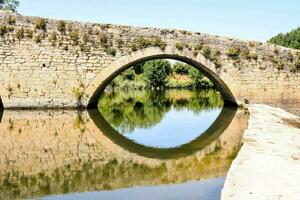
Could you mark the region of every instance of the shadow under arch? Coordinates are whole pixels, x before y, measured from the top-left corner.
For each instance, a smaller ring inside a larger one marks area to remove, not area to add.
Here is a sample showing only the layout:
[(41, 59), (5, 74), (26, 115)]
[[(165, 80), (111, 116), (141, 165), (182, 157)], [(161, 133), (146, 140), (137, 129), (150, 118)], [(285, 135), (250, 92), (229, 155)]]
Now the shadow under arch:
[[(173, 59), (184, 62), (196, 68), (213, 82), (218, 91), (220, 92), (224, 101), (225, 105), (232, 106), (237, 106), (238, 102), (236, 98), (230, 90), (236, 87), (233, 80), (227, 80), (225, 84), (224, 77), (220, 77), (220, 75), (214, 63), (210, 61), (201, 54), (199, 54), (195, 57), (191, 52), (182, 54), (173, 48), (168, 47), (163, 51), (156, 47), (148, 47), (150, 48), (139, 50), (137, 51), (119, 58), (107, 67), (102, 70), (101, 71), (87, 88), (85, 91), (85, 93), (88, 99), (86, 99), (88, 108), (97, 108), (98, 99), (101, 94), (104, 90), (107, 85), (117, 76), (124, 71), (128, 69), (132, 66), (139, 63), (155, 59)], [(228, 84), (230, 82), (231, 89), (229, 87)], [(229, 79), (229, 76), (226, 77)]]
[(201, 135), (190, 142), (177, 147), (169, 148), (158, 148), (145, 146), (135, 142), (122, 135), (109, 124), (102, 115), (97, 109), (89, 109), (88, 111), (91, 118), (95, 124), (101, 131), (105, 135), (115, 143), (130, 152), (138, 154), (138, 155), (150, 158), (163, 159), (174, 159), (184, 157), (192, 154), (202, 149), (217, 139), (225, 130), (233, 119), (238, 109), (234, 107), (224, 106), (221, 112), (217, 118), (211, 126)]

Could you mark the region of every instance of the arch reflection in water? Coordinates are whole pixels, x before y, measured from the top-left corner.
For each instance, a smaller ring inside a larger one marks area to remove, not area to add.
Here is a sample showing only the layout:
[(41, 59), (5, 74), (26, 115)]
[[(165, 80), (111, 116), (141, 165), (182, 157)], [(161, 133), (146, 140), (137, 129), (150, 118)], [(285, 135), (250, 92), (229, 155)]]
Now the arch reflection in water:
[[(14, 199), (46, 196), (56, 194), (65, 194), (77, 192), (98, 191), (97, 195), (108, 198), (116, 194), (120, 188), (127, 188), (135, 186), (140, 186), (136, 191), (143, 191), (147, 189), (141, 186), (185, 183), (189, 181), (212, 180), (223, 181), (217, 177), (224, 177), (227, 171), (239, 145), (241, 134), (247, 123), (247, 115), (242, 111), (235, 111), (231, 121), (227, 121), (227, 128), (205, 147), (199, 148), (199, 143), (192, 142), (185, 147), (184, 151), (176, 150), (171, 153), (180, 155), (167, 159), (162, 159), (158, 156), (150, 158), (141, 154), (139, 148), (126, 149), (128, 140), (120, 141), (109, 133), (98, 124), (106, 123), (94, 118), (92, 110), (91, 112), (92, 119), (86, 111), (79, 113), (75, 111), (55, 111), (5, 111), (0, 124), (0, 199)], [(201, 197), (206, 194), (204, 187), (189, 192)], [(216, 193), (220, 192), (222, 184), (216, 188)], [(113, 190), (113, 192), (104, 192), (108, 190)], [(126, 190), (122, 197), (126, 197)], [(185, 151), (190, 148), (194, 151)], [(170, 193), (174, 193), (174, 189)]]
[(147, 146), (167, 148), (178, 146), (182, 144), (187, 143), (197, 137), (209, 127), (216, 119), (220, 113), (223, 103), (220, 93), (214, 90), (205, 91), (179, 90), (175, 90), (163, 91), (139, 90), (120, 91), (104, 93), (99, 99), (98, 108), (104, 117), (108, 122), (114, 128), (125, 136), (143, 145)]

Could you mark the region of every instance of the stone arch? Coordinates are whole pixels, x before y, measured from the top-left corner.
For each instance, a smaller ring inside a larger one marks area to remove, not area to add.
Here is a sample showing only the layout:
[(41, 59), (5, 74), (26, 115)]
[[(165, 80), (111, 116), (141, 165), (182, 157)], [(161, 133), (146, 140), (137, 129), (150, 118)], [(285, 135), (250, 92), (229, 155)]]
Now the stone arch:
[(215, 64), (206, 58), (201, 54), (195, 55), (187, 49), (180, 51), (174, 46), (168, 46), (163, 50), (157, 47), (151, 47), (139, 50), (126, 55), (121, 57), (114, 61), (107, 67), (102, 70), (87, 87), (84, 92), (85, 94), (82, 100), (83, 104), (90, 108), (96, 107), (100, 95), (103, 91), (108, 83), (114, 79), (119, 74), (133, 65), (145, 61), (155, 59), (173, 59), (181, 61), (186, 63), (198, 69), (214, 83), (216, 87), (220, 92), (226, 104), (234, 105), (238, 105), (238, 88), (235, 82), (229, 74), (220, 69), (216, 68)]

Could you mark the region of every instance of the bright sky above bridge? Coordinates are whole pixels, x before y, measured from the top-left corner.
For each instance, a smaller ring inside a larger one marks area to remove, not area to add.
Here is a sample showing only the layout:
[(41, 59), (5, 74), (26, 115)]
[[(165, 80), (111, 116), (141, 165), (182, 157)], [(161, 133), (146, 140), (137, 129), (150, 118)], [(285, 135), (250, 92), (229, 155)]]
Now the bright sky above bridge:
[(300, 26), (300, 0), (195, 0), (99, 0), (90, 0), (86, 1), (80, 0), (20, 0), (20, 6), (17, 11), (23, 15), (40, 16), (54, 18), (119, 24), (139, 26), (147, 26), (163, 28), (174, 28), (220, 35), (235, 37), (243, 39), (265, 41), (280, 32), (287, 32), (295, 28)]

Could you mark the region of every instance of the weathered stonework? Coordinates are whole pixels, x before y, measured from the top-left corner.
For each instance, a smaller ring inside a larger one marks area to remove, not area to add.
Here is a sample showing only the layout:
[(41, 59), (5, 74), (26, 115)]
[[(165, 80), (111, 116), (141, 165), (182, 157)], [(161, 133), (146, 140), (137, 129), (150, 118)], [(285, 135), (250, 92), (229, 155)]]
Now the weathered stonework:
[[(295, 64), (300, 58), (300, 52), (295, 50), (258, 42), (241, 40), (185, 31), (151, 28), (143, 28), (106, 24), (98, 24), (67, 21), (63, 23), (57, 20), (45, 19), (45, 29), (43, 24), (36, 25), (37, 18), (10, 14), (0, 11), (0, 45), (0, 94), (4, 108), (68, 107), (85, 106), (95, 103), (103, 85), (127, 67), (136, 62), (154, 58), (172, 58), (181, 60), (193, 65), (198, 68), (216, 83), (225, 100), (238, 103), (246, 99), (252, 102), (262, 102), (267, 103), (278, 102), (290, 104), (300, 104), (300, 73)], [(232, 48), (238, 50), (239, 53), (229, 52)], [(8, 21), (9, 16), (15, 19), (15, 22)]]

